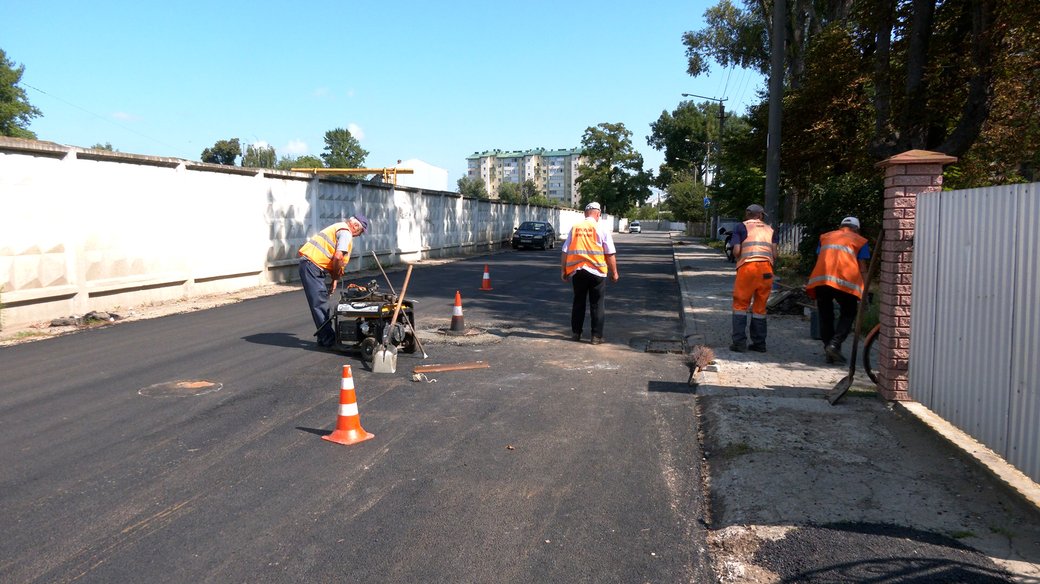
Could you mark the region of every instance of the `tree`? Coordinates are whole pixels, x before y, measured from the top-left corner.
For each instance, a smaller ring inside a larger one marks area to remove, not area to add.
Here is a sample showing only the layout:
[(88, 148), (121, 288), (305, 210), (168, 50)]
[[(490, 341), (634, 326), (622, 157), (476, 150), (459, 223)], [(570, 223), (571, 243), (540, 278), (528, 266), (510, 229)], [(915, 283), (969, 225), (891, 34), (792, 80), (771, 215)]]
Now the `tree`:
[(321, 159), (315, 156), (309, 155), (294, 156), (288, 155), (280, 158), (275, 167), (280, 170), (289, 170), (293, 168), (322, 168), (324, 165)]
[(24, 65), (16, 67), (15, 63), (9, 60), (5, 52), (0, 48), (0, 135), (4, 136), (21, 138), (36, 139), (36, 134), (28, 129), (32, 119), (42, 116), (41, 111), (29, 103), (24, 90), (18, 85), (24, 72)]
[[(855, 71), (861, 79), (861, 91), (855, 105), (868, 105), (872, 121), (866, 154), (876, 160), (910, 149), (934, 150), (957, 156), (965, 155), (977, 139), (992, 110), (994, 89), (1000, 77), (1007, 74), (1006, 60), (1019, 58), (1000, 50), (1011, 39), (1033, 39), (1022, 44), (1034, 70), (1038, 64), (1034, 36), (1040, 21), (1036, 3), (1009, 3), (996, 0), (882, 0), (875, 2), (792, 0), (787, 20), (786, 76), (790, 90), (798, 91), (806, 80), (814, 58), (834, 56), (813, 48), (820, 39), (836, 47), (835, 36), (844, 35), (851, 51), (843, 61), (832, 60), (843, 69)], [(707, 59), (766, 72), (769, 4), (755, 0), (745, 0), (746, 11), (738, 9), (725, 0), (706, 12), (707, 29), (687, 33), (683, 36), (690, 76), (707, 72)]]
[(275, 168), (277, 159), (274, 147), (267, 145), (249, 145), (243, 155), (241, 164), (243, 167), (260, 168)]
[(97, 150), (103, 150), (113, 152), (118, 152), (118, 150), (114, 149), (111, 143), (107, 142), (103, 144), (101, 143), (96, 143), (90, 148)]
[(647, 144), (658, 150), (664, 150), (665, 162), (661, 167), (657, 179), (657, 186), (665, 189), (672, 179), (672, 175), (681, 171), (692, 172), (695, 179), (703, 183), (709, 170), (708, 166), (718, 162), (710, 160), (710, 154), (718, 149), (712, 146), (720, 144), (721, 134), (720, 106), (716, 103), (706, 101), (696, 105), (691, 101), (684, 101), (671, 113), (664, 110), (656, 122), (651, 123), (651, 135), (647, 137)]
[(484, 181), (478, 178), (464, 177), (458, 179), (457, 183), (458, 191), (460, 194), (481, 199), (488, 199), (489, 197)]
[(513, 203), (522, 203), (521, 187), (518, 183), (508, 182), (504, 182), (499, 186), (498, 193), (498, 198), (503, 201)]
[(369, 152), (361, 147), (360, 142), (346, 129), (339, 128), (325, 132), (325, 146), (324, 153), (320, 155), (328, 168), (364, 168), (365, 160)]
[[(522, 201), (529, 203), (534, 199), (542, 195), (538, 189), (537, 185), (532, 179), (526, 179), (520, 186), (520, 195)], [(548, 201), (547, 197), (545, 201)]]
[(218, 140), (213, 147), (204, 149), (201, 158), (203, 162), (234, 166), (237, 158), (241, 155), (241, 149), (240, 142), (238, 138), (227, 140)]
[(649, 198), (652, 175), (643, 170), (643, 158), (631, 145), (631, 132), (621, 123), (601, 123), (597, 127), (587, 127), (582, 140), (584, 162), (579, 167), (578, 183), (582, 207), (592, 201), (600, 202), (608, 213), (623, 215), (632, 208), (643, 203)]

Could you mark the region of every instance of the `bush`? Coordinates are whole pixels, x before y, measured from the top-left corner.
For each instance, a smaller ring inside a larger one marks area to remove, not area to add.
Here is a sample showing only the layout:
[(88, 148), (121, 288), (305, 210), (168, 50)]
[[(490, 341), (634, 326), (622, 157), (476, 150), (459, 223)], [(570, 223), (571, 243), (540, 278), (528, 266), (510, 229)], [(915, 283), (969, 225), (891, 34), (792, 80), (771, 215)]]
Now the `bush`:
[(808, 196), (799, 208), (798, 222), (804, 226), (803, 239), (799, 247), (800, 262), (799, 269), (807, 274), (811, 272), (816, 260), (816, 248), (821, 234), (838, 228), (842, 219), (847, 216), (856, 216), (861, 222), (860, 233), (871, 241), (872, 251), (882, 225), (883, 215), (883, 181), (879, 178), (866, 179), (847, 174), (834, 177), (821, 184), (812, 187)]

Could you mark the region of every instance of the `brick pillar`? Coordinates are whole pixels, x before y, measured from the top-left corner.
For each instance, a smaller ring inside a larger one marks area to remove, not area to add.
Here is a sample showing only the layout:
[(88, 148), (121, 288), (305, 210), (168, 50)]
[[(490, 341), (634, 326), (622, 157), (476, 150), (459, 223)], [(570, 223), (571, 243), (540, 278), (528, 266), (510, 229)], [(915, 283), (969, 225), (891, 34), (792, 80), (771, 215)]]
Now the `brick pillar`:
[(958, 159), (940, 153), (920, 150), (911, 150), (887, 159), (876, 165), (885, 171), (883, 225), (885, 232), (880, 269), (880, 335), (878, 341), (880, 349), (878, 384), (881, 396), (886, 400), (909, 401), (907, 372), (909, 361), (912, 268), (916, 202), (918, 194), (941, 191), (943, 166), (954, 162)]

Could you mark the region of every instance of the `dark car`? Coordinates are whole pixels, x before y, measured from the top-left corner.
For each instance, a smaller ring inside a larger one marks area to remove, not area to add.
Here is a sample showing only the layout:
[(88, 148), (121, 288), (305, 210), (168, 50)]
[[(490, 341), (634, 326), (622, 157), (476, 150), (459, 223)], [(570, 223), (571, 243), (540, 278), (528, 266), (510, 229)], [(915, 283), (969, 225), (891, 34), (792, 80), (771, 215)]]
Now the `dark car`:
[(555, 230), (550, 223), (542, 221), (525, 221), (517, 228), (512, 237), (512, 249), (518, 249), (521, 247), (537, 247), (541, 249), (554, 248), (557, 237)]

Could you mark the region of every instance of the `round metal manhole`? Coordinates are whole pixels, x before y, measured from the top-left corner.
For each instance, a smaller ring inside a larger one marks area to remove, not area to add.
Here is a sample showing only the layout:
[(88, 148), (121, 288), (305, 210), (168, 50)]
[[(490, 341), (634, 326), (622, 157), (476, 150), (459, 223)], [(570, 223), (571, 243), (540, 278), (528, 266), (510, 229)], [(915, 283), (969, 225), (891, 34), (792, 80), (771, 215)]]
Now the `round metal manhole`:
[(143, 396), (163, 398), (164, 397), (189, 397), (202, 395), (212, 393), (222, 389), (222, 383), (202, 380), (182, 380), (155, 384), (141, 389), (138, 393)]

